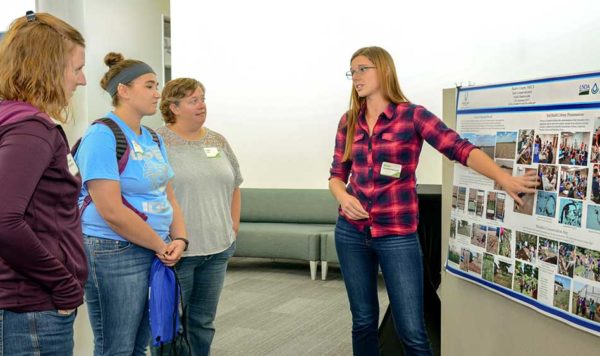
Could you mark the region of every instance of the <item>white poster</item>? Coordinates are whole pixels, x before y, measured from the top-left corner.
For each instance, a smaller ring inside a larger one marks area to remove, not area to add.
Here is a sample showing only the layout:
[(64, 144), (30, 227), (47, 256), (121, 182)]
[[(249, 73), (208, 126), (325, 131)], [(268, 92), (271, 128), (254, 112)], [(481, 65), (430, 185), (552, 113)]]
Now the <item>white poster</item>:
[(454, 167), (451, 225), (446, 270), (569, 324), (600, 336), (600, 72), (504, 84), (459, 88), (457, 102), (457, 131), (480, 148), (510, 174), (521, 175), (534, 170), (541, 179), (535, 194), (523, 194), (524, 206), (517, 207), (512, 198), (491, 180), (459, 164)]

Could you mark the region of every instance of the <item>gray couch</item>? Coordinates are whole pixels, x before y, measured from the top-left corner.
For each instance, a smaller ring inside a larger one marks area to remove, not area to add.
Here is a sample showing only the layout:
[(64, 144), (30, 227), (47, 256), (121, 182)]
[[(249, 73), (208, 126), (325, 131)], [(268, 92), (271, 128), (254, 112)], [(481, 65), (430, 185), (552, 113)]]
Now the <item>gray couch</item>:
[(335, 236), (334, 231), (330, 231), (322, 234), (321, 239), (321, 276), (322, 280), (326, 280), (327, 275), (328, 271), (328, 262), (339, 263), (339, 261), (335, 246)]
[(309, 262), (311, 278), (315, 280), (318, 260), (322, 260), (321, 251), (322, 236), (329, 233), (332, 237), (338, 213), (338, 204), (327, 189), (273, 189), (241, 188), (242, 200), (241, 222), (237, 242), (235, 256), (287, 259), (295, 259)]

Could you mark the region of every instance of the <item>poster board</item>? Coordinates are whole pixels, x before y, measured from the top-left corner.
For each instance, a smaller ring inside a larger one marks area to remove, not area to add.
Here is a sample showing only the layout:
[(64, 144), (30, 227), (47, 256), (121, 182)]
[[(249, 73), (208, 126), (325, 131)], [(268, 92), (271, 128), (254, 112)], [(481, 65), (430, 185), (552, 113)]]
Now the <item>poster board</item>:
[(454, 275), (473, 282), (566, 323), (600, 336), (600, 172), (600, 73), (587, 73), (510, 83), (459, 88), (457, 98), (457, 131), (479, 147), (509, 173), (519, 176), (532, 169), (541, 177), (535, 194), (523, 194), (524, 206), (516, 207), (513, 200), (491, 180), (459, 164), (454, 165), (452, 208), (446, 270)]

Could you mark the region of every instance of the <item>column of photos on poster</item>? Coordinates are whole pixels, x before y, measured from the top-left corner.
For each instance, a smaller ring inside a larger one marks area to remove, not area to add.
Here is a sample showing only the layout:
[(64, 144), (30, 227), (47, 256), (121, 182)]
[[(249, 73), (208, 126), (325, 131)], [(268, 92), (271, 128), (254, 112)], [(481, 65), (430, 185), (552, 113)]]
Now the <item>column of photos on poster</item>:
[(524, 204), (520, 206), (493, 181), (459, 164), (455, 164), (452, 194), (452, 209), (446, 270), (457, 276), (478, 284), (568, 324), (600, 336), (600, 89), (600, 73), (589, 73), (512, 83), (459, 88), (457, 100), (457, 131), (493, 159), (503, 170), (513, 175), (523, 175), (532, 170), (541, 178), (534, 194), (520, 194)]

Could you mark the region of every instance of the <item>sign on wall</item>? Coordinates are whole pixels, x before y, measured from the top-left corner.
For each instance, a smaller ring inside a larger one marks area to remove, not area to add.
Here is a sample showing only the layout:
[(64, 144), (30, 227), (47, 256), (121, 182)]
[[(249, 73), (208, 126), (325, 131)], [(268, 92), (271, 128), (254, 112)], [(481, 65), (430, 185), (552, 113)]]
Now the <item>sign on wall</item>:
[(513, 199), (491, 180), (457, 163), (454, 170), (451, 223), (446, 270), (457, 276), (478, 284), (566, 323), (600, 336), (600, 72), (504, 84), (459, 88), (457, 102), (457, 131), (488, 154), (507, 174), (522, 175), (533, 170), (541, 179), (535, 193), (522, 195), (524, 205), (516, 206)]

